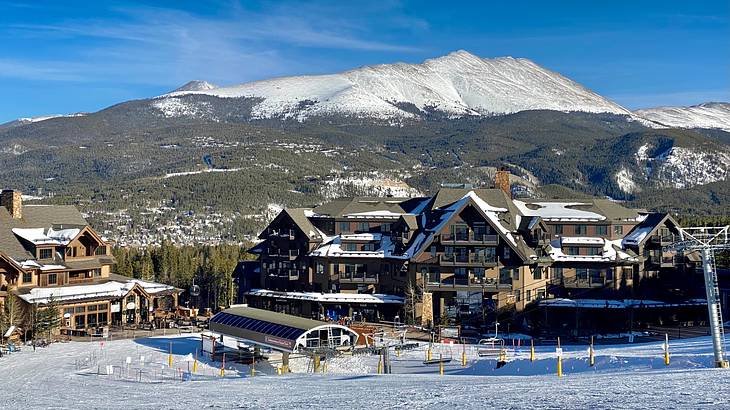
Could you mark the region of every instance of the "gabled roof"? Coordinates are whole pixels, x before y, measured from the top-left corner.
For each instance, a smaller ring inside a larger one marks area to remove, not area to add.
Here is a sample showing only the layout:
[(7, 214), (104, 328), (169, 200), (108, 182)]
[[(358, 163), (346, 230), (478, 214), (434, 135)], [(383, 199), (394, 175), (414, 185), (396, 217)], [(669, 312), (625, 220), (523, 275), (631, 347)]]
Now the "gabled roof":
[(641, 218), (637, 210), (624, 207), (617, 203), (606, 199), (594, 198), (585, 198), (574, 200), (537, 199), (515, 200), (514, 203), (521, 213), (526, 216), (539, 216), (546, 221), (594, 222), (610, 220), (623, 221), (637, 221)]
[(642, 222), (637, 225), (624, 237), (623, 242), (624, 245), (634, 246), (638, 246), (642, 244), (662, 225), (668, 222), (676, 227), (680, 225), (667, 213), (652, 213), (647, 215)]
[[(310, 240), (315, 241), (321, 241), (326, 239), (326, 235), (321, 232), (318, 228), (316, 228), (308, 218), (312, 211), (306, 208), (291, 208), (287, 209), (283, 209), (274, 219), (269, 226), (278, 222), (283, 218), (287, 218), (291, 220), (294, 225)], [(266, 235), (264, 230), (259, 236), (260, 239), (265, 239)]]

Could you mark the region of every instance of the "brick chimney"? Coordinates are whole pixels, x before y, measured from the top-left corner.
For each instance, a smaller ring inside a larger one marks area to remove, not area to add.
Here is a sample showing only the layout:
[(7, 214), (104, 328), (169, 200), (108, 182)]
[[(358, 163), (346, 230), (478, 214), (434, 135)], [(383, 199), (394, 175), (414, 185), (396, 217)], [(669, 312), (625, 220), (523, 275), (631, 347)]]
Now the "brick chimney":
[(504, 168), (497, 171), (495, 175), (495, 187), (502, 190), (504, 192), (511, 198), (512, 198), (510, 183), (510, 172)]
[(22, 219), (22, 197), (21, 192), (12, 190), (3, 190), (0, 193), (0, 205), (6, 208), (10, 214), (13, 219)]

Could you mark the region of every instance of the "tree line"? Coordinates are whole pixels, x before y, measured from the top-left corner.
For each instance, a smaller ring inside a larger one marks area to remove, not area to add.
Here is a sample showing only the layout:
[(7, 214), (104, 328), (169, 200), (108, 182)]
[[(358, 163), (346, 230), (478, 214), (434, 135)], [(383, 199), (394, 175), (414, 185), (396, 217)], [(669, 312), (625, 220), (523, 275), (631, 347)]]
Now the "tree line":
[[(214, 245), (175, 246), (166, 240), (158, 247), (136, 248), (114, 247), (113, 252), (117, 262), (114, 272), (128, 277), (171, 285), (184, 290), (180, 300), (182, 304), (198, 307), (209, 307), (228, 306), (235, 301), (236, 288), (232, 275), (239, 261), (254, 258), (246, 252), (247, 247), (226, 244)], [(200, 296), (191, 296), (189, 291), (193, 284), (200, 287)]]

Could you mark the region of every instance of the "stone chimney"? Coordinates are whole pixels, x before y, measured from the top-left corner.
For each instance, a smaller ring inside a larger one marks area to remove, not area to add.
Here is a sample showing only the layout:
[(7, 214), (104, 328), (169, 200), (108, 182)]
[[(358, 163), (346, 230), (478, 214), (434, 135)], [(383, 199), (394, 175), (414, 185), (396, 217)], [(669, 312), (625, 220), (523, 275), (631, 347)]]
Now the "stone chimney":
[(495, 175), (495, 188), (500, 189), (508, 195), (508, 197), (512, 198), (511, 188), (510, 183), (510, 172), (504, 168), (497, 171)]
[(22, 197), (21, 192), (12, 190), (3, 190), (0, 193), (0, 205), (6, 208), (10, 214), (13, 219), (22, 219)]

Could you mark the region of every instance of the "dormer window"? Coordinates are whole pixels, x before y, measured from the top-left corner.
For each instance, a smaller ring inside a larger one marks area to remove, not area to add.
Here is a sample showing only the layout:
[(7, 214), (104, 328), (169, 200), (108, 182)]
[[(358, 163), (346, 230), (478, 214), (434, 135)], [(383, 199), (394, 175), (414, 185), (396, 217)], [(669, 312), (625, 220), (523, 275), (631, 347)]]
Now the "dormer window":
[(39, 250), (39, 259), (43, 260), (52, 259), (53, 257), (53, 248), (42, 248), (40, 249)]

